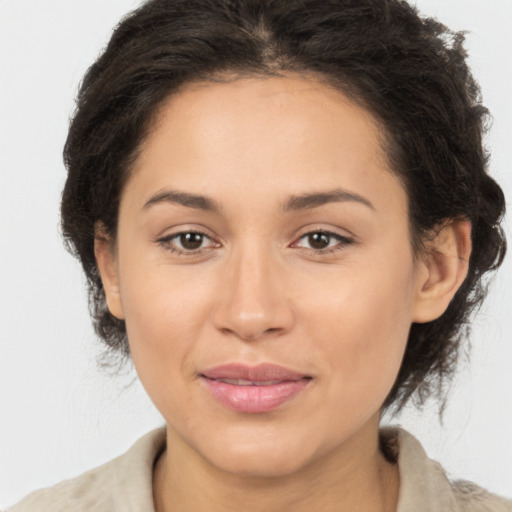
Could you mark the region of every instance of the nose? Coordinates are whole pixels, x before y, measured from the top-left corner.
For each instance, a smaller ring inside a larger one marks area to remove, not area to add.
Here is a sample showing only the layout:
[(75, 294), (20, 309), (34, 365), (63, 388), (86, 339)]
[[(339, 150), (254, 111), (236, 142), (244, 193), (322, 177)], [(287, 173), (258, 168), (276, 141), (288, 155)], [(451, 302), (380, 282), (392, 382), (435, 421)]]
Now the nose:
[(246, 251), (233, 255), (226, 263), (226, 268), (221, 281), (214, 311), (214, 321), (215, 327), (225, 333), (235, 336), (244, 341), (253, 341), (275, 337), (290, 331), (294, 322), (294, 315), (288, 295), (285, 273), (275, 258), (267, 251)]

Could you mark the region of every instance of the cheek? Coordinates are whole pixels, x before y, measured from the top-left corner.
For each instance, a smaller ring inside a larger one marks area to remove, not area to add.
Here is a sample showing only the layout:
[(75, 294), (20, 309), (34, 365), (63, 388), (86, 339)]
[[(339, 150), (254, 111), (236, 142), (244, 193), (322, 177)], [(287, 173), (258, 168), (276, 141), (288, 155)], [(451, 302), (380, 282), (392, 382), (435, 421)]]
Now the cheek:
[(121, 262), (121, 293), (126, 322), (126, 327), (132, 359), (141, 381), (158, 408), (164, 397), (170, 397), (169, 389), (178, 389), (181, 385), (178, 376), (194, 374), (198, 347), (196, 342), (201, 336), (201, 332), (205, 325), (210, 311), (212, 285), (208, 283), (208, 275), (199, 273), (191, 267), (178, 267), (179, 271), (167, 264), (148, 261), (137, 257), (137, 252), (132, 252)]
[(305, 306), (308, 330), (307, 337), (315, 340), (311, 347), (312, 353), (323, 362), (332, 398), (344, 409), (359, 410), (367, 406), (369, 413), (380, 407), (395, 381), (403, 358), (412, 318), (413, 286), (414, 273), (412, 263), (408, 257), (397, 257), (398, 263), (392, 265), (393, 258), (387, 260), (387, 265), (368, 262), (356, 269), (349, 266), (323, 282), (324, 286), (310, 289), (308, 296), (308, 302)]

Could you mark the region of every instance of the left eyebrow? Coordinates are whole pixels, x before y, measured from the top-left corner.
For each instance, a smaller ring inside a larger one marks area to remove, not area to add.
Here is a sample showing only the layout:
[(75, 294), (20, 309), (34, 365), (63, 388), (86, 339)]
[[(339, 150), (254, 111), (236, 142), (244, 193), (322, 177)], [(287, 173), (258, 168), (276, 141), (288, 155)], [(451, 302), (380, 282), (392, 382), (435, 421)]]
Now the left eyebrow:
[(340, 189), (335, 189), (327, 191), (300, 195), (290, 197), (283, 206), (284, 212), (292, 211), (315, 208), (329, 203), (340, 202), (355, 202), (363, 205), (375, 211), (375, 208), (371, 202), (358, 194)]
[(221, 209), (220, 205), (212, 199), (206, 196), (171, 190), (165, 190), (155, 194), (144, 204), (143, 209), (146, 209), (156, 204), (163, 203), (172, 203), (179, 204), (185, 207), (218, 213)]

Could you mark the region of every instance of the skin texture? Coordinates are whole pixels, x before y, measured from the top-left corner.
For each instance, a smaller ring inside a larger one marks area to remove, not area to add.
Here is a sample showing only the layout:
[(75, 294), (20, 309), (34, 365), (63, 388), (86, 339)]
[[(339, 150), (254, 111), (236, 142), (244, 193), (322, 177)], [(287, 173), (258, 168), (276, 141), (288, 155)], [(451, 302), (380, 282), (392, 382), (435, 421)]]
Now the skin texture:
[[(96, 254), (111, 313), (125, 320), (133, 361), (145, 389), (168, 423), (168, 448), (156, 466), (154, 488), (156, 510), (293, 510), (395, 510), (398, 490), (397, 468), (385, 460), (378, 448), (379, 411), (398, 374), (411, 322), (432, 320), (441, 314), (466, 275), (470, 227), (466, 221), (449, 221), (422, 256), (415, 259), (410, 241), (406, 192), (387, 164), (376, 119), (339, 93), (312, 80), (293, 76), (285, 78), (246, 78), (224, 83), (191, 84), (169, 99), (144, 144), (121, 199), (117, 240), (107, 240), (97, 225)], [(271, 412), (251, 414), (233, 411), (213, 399), (199, 376), (205, 369), (232, 362), (253, 366), (262, 363), (278, 364), (312, 377), (304, 391)], [(335, 190), (348, 192), (352, 195), (301, 209), (290, 208), (290, 198)], [(169, 201), (169, 191), (206, 196), (217, 205), (217, 212)], [(177, 233), (203, 232), (199, 249), (184, 251)], [(313, 246), (309, 233), (330, 232), (325, 249)]]

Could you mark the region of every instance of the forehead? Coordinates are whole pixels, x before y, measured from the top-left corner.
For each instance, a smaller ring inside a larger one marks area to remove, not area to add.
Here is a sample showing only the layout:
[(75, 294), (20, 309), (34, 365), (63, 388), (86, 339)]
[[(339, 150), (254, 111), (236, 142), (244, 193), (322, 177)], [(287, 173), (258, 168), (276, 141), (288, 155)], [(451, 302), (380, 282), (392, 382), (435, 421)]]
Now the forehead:
[(358, 193), (357, 189), (366, 188), (365, 192), (378, 197), (390, 181), (395, 185), (399, 182), (389, 168), (382, 142), (382, 132), (375, 118), (340, 92), (320, 82), (300, 77), (253, 77), (224, 82), (188, 84), (164, 103), (149, 135), (145, 140), (133, 169), (138, 188), (148, 194), (169, 186), (197, 193), (216, 193), (220, 199), (231, 192), (237, 195), (267, 193), (271, 190), (285, 194), (301, 194), (308, 190), (343, 187)]
[[(200, 122), (204, 130), (211, 130), (207, 135), (217, 132), (219, 136), (234, 135), (240, 136), (247, 135), (255, 137), (267, 133), (272, 140), (278, 129), (286, 128), (282, 136), (293, 135), (311, 138), (315, 131), (318, 137), (327, 137), (328, 132), (332, 132), (332, 137), (337, 137), (344, 125), (352, 124), (350, 131), (364, 131), (368, 142), (372, 143), (383, 138), (384, 131), (375, 117), (369, 112), (358, 105), (342, 92), (312, 76), (308, 77), (300, 75), (287, 75), (279, 77), (258, 76), (234, 78), (216, 82), (195, 82), (187, 84), (170, 96), (160, 109), (153, 127), (156, 131), (164, 125), (170, 126), (174, 118), (179, 119), (182, 129), (193, 125), (196, 130)], [(242, 117), (248, 130), (240, 132), (238, 123)], [(226, 130), (231, 126), (236, 132), (229, 134)], [(344, 137), (349, 135), (345, 129)]]

